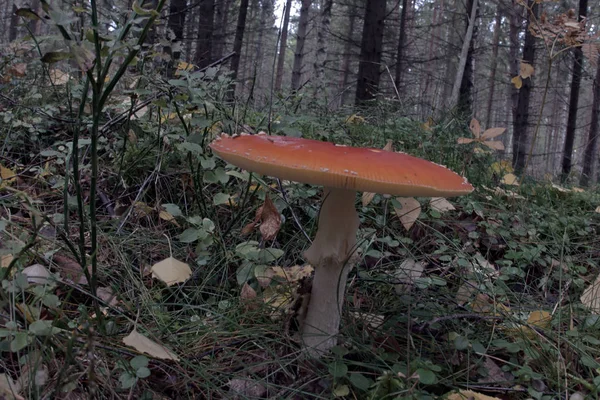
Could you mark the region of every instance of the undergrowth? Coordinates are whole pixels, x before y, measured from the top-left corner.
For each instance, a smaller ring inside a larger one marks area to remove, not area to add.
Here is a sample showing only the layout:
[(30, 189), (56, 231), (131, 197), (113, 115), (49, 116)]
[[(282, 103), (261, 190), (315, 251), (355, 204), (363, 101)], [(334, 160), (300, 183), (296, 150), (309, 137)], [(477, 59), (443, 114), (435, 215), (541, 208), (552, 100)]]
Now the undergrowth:
[[(471, 136), (467, 121), (448, 114), (429, 124), (407, 119), (392, 101), (357, 114), (302, 105), (301, 97), (275, 98), (269, 107), (248, 109), (243, 103), (227, 104), (222, 100), (229, 81), (217, 67), (202, 71), (182, 71), (174, 78), (149, 77), (150, 57), (141, 72), (132, 66), (95, 116), (84, 97), (84, 78), (69, 64), (42, 64), (36, 48), (26, 41), (10, 44), (2, 71), (3, 91), (0, 106), (2, 148), (0, 173), (1, 237), (0, 343), (3, 395), (13, 390), (25, 398), (295, 398), (428, 399), (467, 389), (499, 398), (553, 399), (579, 395), (597, 399), (600, 385), (599, 318), (580, 296), (598, 275), (600, 200), (597, 190), (578, 191), (526, 180), (519, 187), (501, 183), (506, 169), (498, 154), (457, 143), (458, 138)], [(407, 230), (398, 216), (398, 200), (379, 195), (360, 208), (360, 262), (349, 279), (339, 345), (323, 360), (307, 360), (300, 351), (296, 304), (311, 273), (301, 257), (316, 229), (321, 188), (251, 175), (213, 157), (207, 145), (219, 132), (260, 132), (303, 137), (382, 149), (390, 139), (395, 149), (434, 161), (465, 175), (477, 189), (470, 195), (450, 200), (455, 210), (439, 210), (427, 199), (418, 199), (423, 209), (415, 224)], [(258, 232), (245, 230), (268, 195), (284, 218), (276, 239), (266, 242)], [(151, 266), (170, 257), (188, 264), (192, 273), (185, 282), (168, 286), (154, 276)], [(176, 357), (164, 358), (122, 342), (133, 330), (169, 349)], [(92, 125), (98, 128), (96, 153), (99, 158), (95, 199), (92, 203)], [(290, 273), (289, 279), (262, 281), (259, 273), (276, 266)], [(97, 272), (81, 267), (79, 260), (96, 248)], [(96, 204), (97, 248), (90, 235), (89, 214)], [(80, 135), (75, 150), (73, 134)]]

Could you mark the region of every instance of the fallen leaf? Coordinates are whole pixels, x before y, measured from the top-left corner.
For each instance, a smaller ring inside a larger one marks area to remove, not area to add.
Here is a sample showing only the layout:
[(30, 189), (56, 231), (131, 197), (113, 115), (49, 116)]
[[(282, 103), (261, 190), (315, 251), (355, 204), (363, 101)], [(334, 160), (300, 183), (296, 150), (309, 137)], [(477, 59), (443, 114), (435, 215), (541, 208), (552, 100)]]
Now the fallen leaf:
[(123, 338), (123, 343), (134, 348), (141, 353), (148, 354), (156, 358), (173, 360), (175, 361), (179, 361), (178, 356), (163, 346), (151, 340), (134, 329), (129, 335)]
[(53, 85), (57, 85), (57, 86), (66, 84), (71, 78), (71, 76), (67, 73), (55, 68), (56, 69), (51, 69), (48, 71), (50, 80)]
[(401, 198), (397, 198), (398, 202), (402, 205), (401, 209), (394, 207), (395, 213), (399, 218), (404, 227), (408, 232), (420, 215), (421, 211), (420, 203), (416, 199), (412, 198)]
[(177, 226), (179, 226), (179, 224), (177, 222), (175, 217), (165, 210), (161, 210), (159, 213), (159, 218), (172, 223)]
[(169, 257), (155, 264), (151, 267), (152, 275), (153, 277), (158, 279), (167, 284), (167, 286), (171, 286), (175, 284), (185, 282), (193, 274), (188, 264), (180, 261), (172, 257)]
[(517, 186), (519, 185), (518, 178), (517, 176), (511, 173), (507, 173), (509, 174), (506, 174), (502, 177), (501, 182), (502, 184), (509, 185)]
[[(88, 283), (87, 279), (82, 268), (81, 267), (78, 262), (68, 257), (59, 254), (55, 254), (51, 260), (57, 264), (60, 275), (65, 279), (69, 281), (77, 284), (84, 285)], [(91, 273), (91, 265), (87, 266), (88, 273), (92, 274)]]
[(580, 298), (581, 303), (585, 306), (589, 308), (593, 312), (600, 315), (600, 274), (594, 282), (587, 287), (584, 291)]
[(304, 278), (312, 275), (314, 268), (308, 264), (303, 265), (298, 265), (290, 267), (285, 267), (275, 266), (267, 268), (267, 271), (272, 271), (272, 278), (278, 277), (290, 283), (294, 283)]
[(455, 210), (455, 208), (449, 201), (444, 198), (439, 197), (435, 197), (430, 199), (430, 204), (431, 208), (441, 213), (447, 212), (448, 211)]
[(281, 226), (281, 216), (273, 203), (266, 194), (264, 204), (258, 208), (256, 212), (254, 221), (246, 225), (242, 230), (242, 235), (246, 235), (250, 233), (258, 226), (262, 237), (266, 241), (274, 240)]
[(498, 174), (505, 173), (513, 173), (514, 171), (510, 162), (511, 161), (505, 160), (500, 160), (502, 161), (493, 162), (495, 163), (491, 164), (490, 169), (494, 172)]
[(423, 263), (416, 261), (412, 259), (405, 259), (396, 270), (392, 273), (395, 279), (401, 282), (394, 285), (395, 292), (398, 294), (402, 294), (412, 290), (415, 280), (421, 276), (423, 272), (424, 268)]
[(355, 312), (350, 312), (350, 314), (354, 319), (358, 320), (374, 329), (377, 329), (382, 326), (385, 321), (385, 316), (377, 314), (362, 312), (357, 311)]
[(0, 268), (7, 268), (13, 260), (15, 258), (10, 254), (6, 254), (1, 256), (0, 257)]
[(15, 383), (9, 375), (2, 373), (0, 376), (0, 399), (13, 400), (25, 400), (25, 398), (19, 395), (20, 389), (19, 385)]
[(526, 79), (532, 76), (534, 72), (534, 67), (530, 64), (525, 62), (521, 62), (520, 65), (520, 70), (519, 74), (522, 79)]
[(522, 80), (520, 76), (516, 76), (512, 78), (511, 81), (512, 82), (516, 89), (520, 89), (522, 86)]
[(257, 295), (256, 291), (246, 282), (242, 287), (240, 295), (240, 298), (244, 301), (248, 301), (256, 299)]
[(600, 213), (600, 206), (596, 207), (595, 211), (596, 213)]
[(40, 264), (34, 264), (23, 269), (22, 273), (27, 276), (27, 280), (29, 283), (40, 284), (42, 285), (51, 283), (49, 279), (51, 275), (47, 268)]
[(118, 305), (118, 301), (116, 297), (116, 295), (111, 288), (107, 287), (101, 287), (97, 288), (97, 294), (99, 298), (109, 305), (114, 307)]
[(510, 374), (506, 374), (491, 358), (487, 357), (483, 363), (483, 367), (487, 372), (487, 376), (479, 378), (479, 383), (491, 383), (506, 384), (507, 382), (512, 380), (512, 376)]
[(265, 386), (261, 383), (255, 380), (248, 378), (243, 379), (239, 378), (235, 378), (228, 381), (229, 391), (227, 398), (238, 400), (236, 399), (258, 398), (263, 398), (267, 390)]
[(470, 301), (474, 294), (479, 292), (476, 281), (466, 281), (459, 286), (455, 296), (458, 305), (462, 306)]
[(529, 324), (542, 329), (546, 329), (550, 328), (552, 317), (548, 311), (542, 310), (531, 311), (527, 321)]
[(501, 398), (488, 396), (480, 393), (469, 390), (462, 390), (462, 389), (457, 392), (452, 393), (445, 397), (446, 400), (501, 400)]
[(15, 171), (0, 164), (0, 179), (1, 177), (0, 187), (4, 186), (4, 185), (12, 183), (16, 178), (16, 173)]

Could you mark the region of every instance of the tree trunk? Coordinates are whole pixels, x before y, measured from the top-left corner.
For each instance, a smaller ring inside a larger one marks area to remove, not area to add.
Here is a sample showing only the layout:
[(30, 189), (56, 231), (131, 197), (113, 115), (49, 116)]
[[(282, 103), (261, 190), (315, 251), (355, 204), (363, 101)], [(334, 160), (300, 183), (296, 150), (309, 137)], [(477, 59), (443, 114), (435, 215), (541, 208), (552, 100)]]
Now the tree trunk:
[(291, 87), (293, 91), (299, 90), (301, 83), (302, 72), (304, 53), (304, 48), (308, 29), (309, 17), (309, 13), (311, 4), (311, 0), (302, 0), (298, 28), (292, 73)]
[(211, 64), (212, 60), (213, 40), (214, 0), (200, 0), (199, 11), (200, 16), (199, 21), (198, 33), (195, 60), (196, 65), (200, 68), (203, 68)]
[(233, 100), (235, 93), (236, 81), (239, 68), (240, 58), (240, 54), (242, 49), (244, 32), (245, 30), (248, 5), (248, 0), (241, 0), (236, 29), (236, 34), (235, 34), (233, 51), (234, 53), (231, 60), (231, 76), (232, 82), (228, 90), (227, 96), (229, 101)]
[[(511, 79), (519, 74), (519, 50), (520, 46), (519, 41), (519, 34), (521, 25), (520, 21), (522, 14), (522, 8), (513, 0), (512, 6), (509, 10), (509, 40), (510, 44), (509, 49), (509, 71)], [(511, 112), (513, 129), (516, 123), (517, 110), (519, 91), (512, 83), (507, 83), (510, 85), (511, 95)], [(513, 140), (514, 138), (514, 131), (513, 133)]]
[(226, 46), (227, 30), (229, 22), (229, 14), (230, 0), (220, 0), (217, 4), (215, 8), (215, 19), (217, 23), (216, 28), (214, 32), (213, 49), (214, 59), (217, 60), (221, 59), (223, 56), (224, 50)]
[[(568, 118), (563, 152), (561, 180), (566, 181), (571, 171), (572, 165), (572, 157), (577, 121), (579, 94), (581, 84), (583, 61), (583, 53), (580, 47), (574, 47), (574, 60), (570, 94)], [(588, 0), (579, 0), (579, 22), (587, 16), (587, 6)]]
[(285, 6), (283, 24), (281, 32), (279, 47), (279, 51), (277, 63), (275, 86), (275, 91), (281, 91), (283, 79), (283, 75), (287, 46), (288, 28), (289, 24), (290, 12), (292, 4), (292, 0), (287, 0)]
[[(254, 95), (257, 87), (261, 80), (260, 79), (263, 75), (261, 71), (263, 64), (264, 33), (268, 28), (268, 18), (273, 12), (273, 0), (262, 0), (261, 9), (261, 13), (259, 30), (257, 42), (256, 56), (253, 63), (253, 68), (252, 75), (254, 84), (250, 94), (251, 98), (255, 99)], [(267, 80), (271, 83), (271, 78)]]
[(340, 105), (343, 106), (345, 102), (348, 93), (351, 64), (351, 52), (353, 45), (353, 41), (356, 16), (356, 9), (353, 1), (348, 5), (349, 9), (349, 18), (348, 29), (346, 35), (343, 53), (342, 64), (341, 66), (342, 76), (341, 88), (342, 92), (340, 98)]
[[(529, 104), (532, 86), (532, 78), (530, 77), (522, 80), (522, 86), (519, 90), (516, 112), (516, 118), (514, 122), (513, 137), (513, 168), (518, 175), (524, 172), (524, 170), (527, 152), (528, 134)], [(531, 17), (528, 13), (525, 31), (525, 40), (522, 57), (523, 61), (533, 66), (535, 54), (535, 37), (530, 33), (529, 26), (531, 22)], [(536, 19), (538, 16), (539, 5), (536, 0), (529, 0), (529, 6)]]
[(15, 13), (18, 9), (17, 5), (13, 3), (11, 16), (10, 17), (9, 38), (9, 42), (11, 42), (17, 39), (18, 33), (19, 16)]
[(492, 48), (492, 52), (491, 67), (489, 83), (490, 90), (486, 110), (486, 121), (485, 125), (486, 129), (491, 127), (492, 119), (492, 109), (495, 93), (496, 77), (498, 62), (498, 53), (502, 15), (500, 6), (498, 4), (496, 11), (494, 30)]
[(591, 115), (591, 120), (588, 139), (585, 150), (582, 175), (580, 181), (580, 185), (584, 187), (588, 186), (592, 178), (592, 173), (597, 155), (597, 145), (599, 130), (600, 104), (600, 55), (598, 58), (598, 64), (596, 68), (596, 75), (593, 85), (593, 99)]
[(165, 48), (165, 52), (170, 55), (168, 71), (168, 75), (172, 76), (177, 67), (177, 63), (181, 55), (181, 44), (183, 37), (185, 22), (187, 3), (186, 5), (186, 0), (170, 0), (168, 23), (168, 29), (173, 33), (172, 40), (170, 35), (166, 36), (170, 39), (170, 45)]
[(451, 97), (451, 107), (457, 106), (460, 111), (464, 112), (468, 115), (472, 115), (472, 95), (473, 79), (472, 81), (473, 69), (472, 63), (473, 57), (473, 42), (478, 4), (478, 0), (467, 0), (467, 6), (466, 15), (468, 15), (466, 32), (464, 38), (458, 66)]
[(406, 22), (407, 16), (408, 0), (402, 0), (402, 8), (400, 16), (400, 30), (397, 49), (396, 57), (395, 80), (396, 87), (399, 89), (402, 84), (403, 64), (404, 52), (406, 45), (406, 34), (407, 26)]
[(361, 45), (355, 104), (360, 105), (364, 102), (373, 99), (377, 95), (380, 78), (380, 66), (382, 54), (382, 48), (384, 28), (384, 24), (386, 13), (386, 0), (367, 0), (365, 12), (364, 22)]
[(322, 0), (321, 19), (317, 34), (317, 46), (315, 60), (313, 65), (315, 80), (314, 84), (315, 90), (326, 88), (326, 82), (324, 78), (325, 72), (325, 68), (327, 61), (326, 43), (330, 25), (333, 0)]

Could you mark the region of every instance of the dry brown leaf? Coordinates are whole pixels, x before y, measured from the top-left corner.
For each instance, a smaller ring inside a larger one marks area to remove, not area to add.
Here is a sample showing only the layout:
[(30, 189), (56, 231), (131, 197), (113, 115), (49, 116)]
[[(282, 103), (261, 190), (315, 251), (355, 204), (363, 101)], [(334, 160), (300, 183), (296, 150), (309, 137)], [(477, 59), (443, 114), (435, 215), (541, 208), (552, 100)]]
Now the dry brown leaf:
[(458, 144), (468, 144), (473, 142), (477, 140), (470, 138), (466, 138), (460, 137), (462, 138), (458, 138), (457, 141)]
[[(68, 257), (59, 254), (55, 254), (51, 260), (57, 264), (60, 275), (66, 280), (77, 284), (84, 285), (88, 283), (87, 279), (81, 266), (74, 260)], [(91, 275), (91, 265), (88, 265), (87, 270)]]
[(267, 268), (266, 271), (270, 271), (272, 273), (271, 277), (277, 277), (282, 279), (290, 283), (294, 283), (299, 281), (304, 278), (312, 275), (314, 268), (308, 264), (303, 265), (298, 265), (284, 268), (279, 266), (275, 266)]
[(52, 69), (48, 71), (49, 73), (50, 80), (53, 85), (62, 85), (67, 84), (70, 79), (71, 78), (69, 74), (64, 72), (59, 69)]
[(134, 348), (141, 353), (148, 354), (156, 358), (173, 360), (178, 362), (179, 360), (178, 356), (160, 344), (153, 341), (138, 332), (135, 328), (129, 335), (123, 338), (123, 343)]
[(499, 127), (497, 128), (491, 128), (486, 130), (482, 135), (482, 139), (487, 140), (494, 138), (502, 134), (506, 131), (506, 128)]
[(480, 138), (481, 134), (481, 127), (479, 122), (477, 119), (473, 118), (470, 123), (469, 127), (473, 135), (476, 139)]
[(512, 78), (511, 81), (512, 82), (516, 89), (520, 89), (522, 86), (522, 80), (520, 76), (516, 76)]
[(534, 67), (530, 64), (525, 62), (521, 62), (520, 65), (520, 70), (519, 74), (522, 79), (526, 79), (530, 77), (534, 74)]
[(172, 257), (169, 257), (151, 266), (152, 276), (160, 280), (169, 286), (179, 283), (185, 282), (193, 274), (188, 264), (180, 261)]
[(0, 376), (0, 399), (13, 400), (24, 400), (26, 399), (18, 394), (21, 389), (19, 385), (13, 381), (11, 377), (7, 374), (3, 373)]
[(247, 235), (253, 231), (257, 225), (259, 226), (259, 230), (264, 240), (267, 241), (274, 240), (281, 226), (281, 216), (273, 203), (270, 199), (268, 195), (265, 195), (265, 200), (262, 206), (257, 209), (254, 221), (246, 225), (242, 230), (242, 235)]
[(0, 256), (0, 268), (7, 268), (13, 260), (14, 258), (11, 254), (8, 254)]
[(500, 141), (484, 141), (483, 144), (492, 149), (501, 151), (505, 149), (505, 148), (504, 144)]
[(462, 306), (470, 301), (474, 294), (479, 292), (476, 281), (466, 281), (459, 287), (456, 293), (455, 297), (458, 305)]
[(250, 301), (256, 299), (257, 295), (256, 291), (246, 282), (242, 287), (240, 294), (240, 298), (244, 301)]
[(593, 283), (586, 288), (581, 296), (580, 300), (583, 305), (587, 307), (593, 312), (600, 315), (600, 274)]
[(447, 212), (448, 211), (455, 210), (455, 208), (449, 201), (444, 198), (439, 197), (435, 197), (430, 199), (430, 207), (435, 210), (441, 213)]
[(402, 207), (401, 209), (394, 207), (395, 212), (398, 217), (406, 230), (408, 231), (413, 225), (418, 218), (421, 212), (421, 208), (420, 204), (416, 199), (412, 198), (402, 198), (398, 197), (397, 200), (401, 203)]
[(118, 305), (118, 301), (116, 297), (116, 295), (111, 288), (107, 287), (98, 287), (97, 290), (97, 294), (99, 298), (109, 305), (114, 307)]
[(487, 356), (482, 367), (487, 370), (487, 376), (479, 378), (479, 382), (492, 383), (496, 383), (500, 384), (505, 383), (512, 380), (512, 377), (509, 373), (507, 378), (507, 375), (491, 358), (488, 357)]
[(159, 213), (159, 218), (168, 222), (170, 222), (177, 226), (179, 226), (179, 224), (177, 222), (175, 217), (171, 214), (165, 210), (161, 210)]

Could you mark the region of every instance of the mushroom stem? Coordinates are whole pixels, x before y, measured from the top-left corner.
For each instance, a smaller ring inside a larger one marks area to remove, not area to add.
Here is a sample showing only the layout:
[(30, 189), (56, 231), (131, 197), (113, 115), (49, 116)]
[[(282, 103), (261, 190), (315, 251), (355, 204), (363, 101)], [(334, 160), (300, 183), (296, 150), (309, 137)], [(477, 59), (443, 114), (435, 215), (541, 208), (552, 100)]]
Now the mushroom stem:
[(311, 246), (304, 254), (306, 260), (314, 266), (315, 270), (310, 300), (302, 328), (302, 338), (305, 349), (310, 356), (319, 357), (336, 345), (347, 278), (348, 274), (354, 265), (354, 253), (356, 249), (356, 236), (359, 224), (359, 220), (355, 206), (356, 191), (333, 188), (324, 188), (324, 200), (320, 211), (317, 234)]

